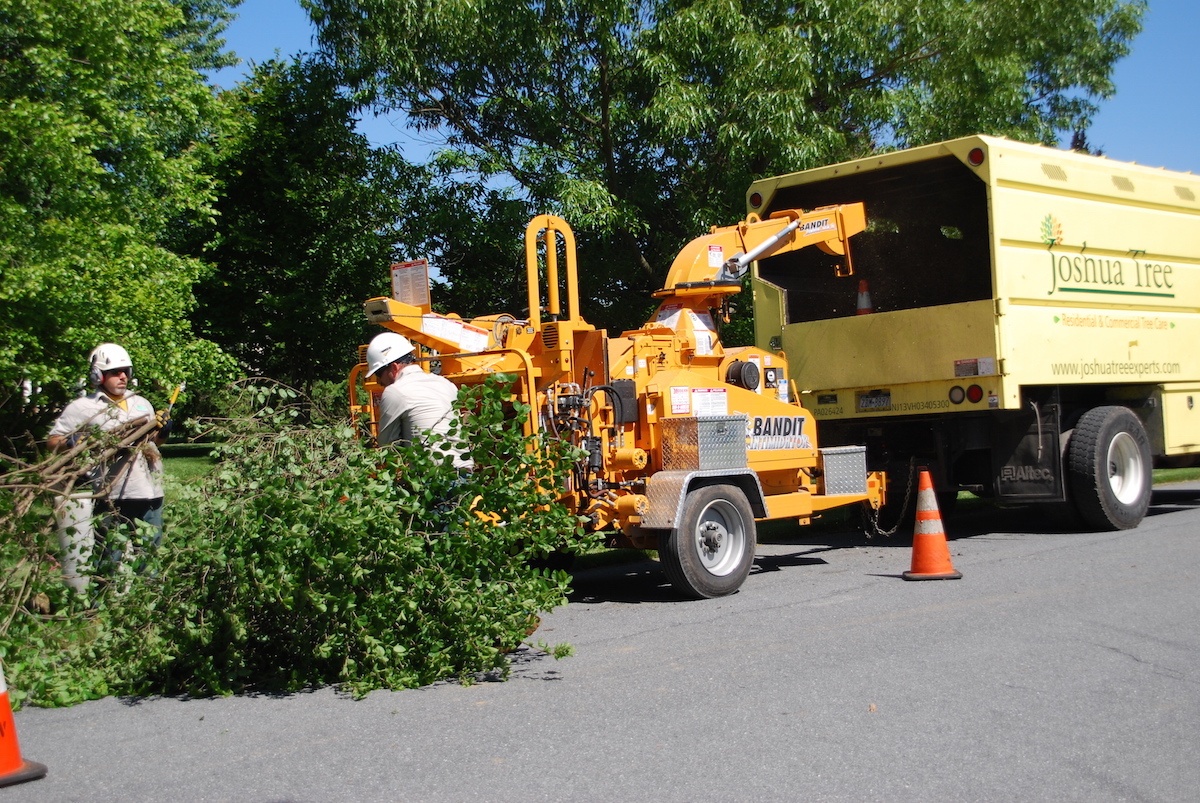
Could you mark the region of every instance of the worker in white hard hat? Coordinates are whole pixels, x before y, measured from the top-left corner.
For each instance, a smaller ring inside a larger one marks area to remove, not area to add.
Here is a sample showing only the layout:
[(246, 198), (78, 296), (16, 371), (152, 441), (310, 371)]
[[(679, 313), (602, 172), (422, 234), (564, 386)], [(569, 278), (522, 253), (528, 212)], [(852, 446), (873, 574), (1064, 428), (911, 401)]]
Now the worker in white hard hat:
[[(368, 377), (374, 377), (384, 388), (380, 401), (377, 443), (382, 446), (397, 442), (404, 444), (423, 441), (426, 432), (434, 432), (447, 437), (456, 417), (454, 405), (459, 389), (444, 377), (424, 371), (415, 359), (415, 348), (408, 339), (394, 332), (383, 332), (373, 338), (367, 349)], [(452, 457), (456, 468), (466, 470), (473, 464), (463, 448), (445, 442), (439, 450)]]
[(134, 549), (150, 545), (157, 546), (161, 539), (163, 517), (163, 485), (162, 458), (157, 446), (165, 441), (172, 425), (164, 411), (156, 414), (151, 402), (129, 389), (134, 374), (132, 362), (125, 348), (113, 343), (102, 343), (89, 354), (89, 380), (94, 392), (69, 402), (51, 429), (46, 443), (51, 450), (61, 450), (72, 445), (89, 430), (111, 431), (140, 418), (154, 419), (157, 426), (153, 436), (143, 444), (120, 454), (110, 463), (96, 467), (93, 474), (94, 512), (103, 517), (95, 534), (95, 543), (102, 561), (120, 562), (122, 556), (120, 550), (105, 543), (106, 534), (121, 522), (131, 525), (136, 519), (151, 524), (152, 535), (148, 542), (136, 545)]

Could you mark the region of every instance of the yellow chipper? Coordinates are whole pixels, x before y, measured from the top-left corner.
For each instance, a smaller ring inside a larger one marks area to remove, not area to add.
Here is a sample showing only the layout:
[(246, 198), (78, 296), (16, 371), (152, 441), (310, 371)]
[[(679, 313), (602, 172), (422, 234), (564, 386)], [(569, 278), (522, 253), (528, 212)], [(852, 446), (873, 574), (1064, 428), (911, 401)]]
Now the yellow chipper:
[[(866, 470), (865, 446), (819, 448), (814, 417), (801, 406), (784, 355), (753, 347), (725, 348), (715, 329), (752, 262), (812, 245), (837, 258), (836, 271), (853, 272), (847, 240), (866, 226), (862, 204), (848, 204), (811, 210), (782, 210), (763, 221), (753, 216), (734, 226), (716, 228), (688, 244), (675, 259), (663, 289), (653, 293), (660, 305), (643, 327), (614, 336), (587, 323), (580, 315), (574, 235), (564, 220), (547, 214), (533, 218), (525, 233), (529, 315), (492, 314), (469, 320), (431, 312), (427, 283), (366, 302), (367, 319), (419, 343), (425, 356), (436, 356), (442, 374), (461, 386), (497, 373), (514, 376), (513, 398), (531, 406), (525, 432), (568, 440), (585, 454), (562, 489), (560, 501), (585, 518), (589, 528), (607, 533), (609, 546), (657, 549), (671, 583), (681, 594), (698, 599), (736, 592), (750, 571), (756, 547), (756, 520), (795, 519), (801, 525), (830, 508), (865, 503), (878, 510), (884, 499), (885, 476)], [(356, 390), (367, 368), (361, 362), (351, 373), (351, 407), (374, 422), (380, 387), (366, 379), (364, 395)], [(559, 258), (565, 263), (565, 277), (559, 277)]]

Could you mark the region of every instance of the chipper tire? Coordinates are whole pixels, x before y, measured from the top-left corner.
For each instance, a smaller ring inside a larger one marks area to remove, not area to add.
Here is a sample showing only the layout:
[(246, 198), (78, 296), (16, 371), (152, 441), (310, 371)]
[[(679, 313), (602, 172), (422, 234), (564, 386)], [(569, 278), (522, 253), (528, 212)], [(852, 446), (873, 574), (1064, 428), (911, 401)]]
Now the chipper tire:
[(683, 514), (676, 529), (663, 532), (660, 537), (659, 556), (672, 586), (682, 595), (695, 599), (719, 597), (734, 593), (743, 584), (752, 566), (756, 544), (756, 525), (750, 505), (742, 491), (733, 485), (712, 485), (693, 489), (685, 497)]

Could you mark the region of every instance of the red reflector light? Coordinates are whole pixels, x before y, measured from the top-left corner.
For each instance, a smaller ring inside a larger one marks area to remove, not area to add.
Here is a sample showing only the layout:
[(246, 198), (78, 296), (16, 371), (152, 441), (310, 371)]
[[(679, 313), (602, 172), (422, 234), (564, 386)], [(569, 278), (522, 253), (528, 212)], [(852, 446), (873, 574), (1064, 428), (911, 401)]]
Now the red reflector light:
[(960, 386), (953, 386), (949, 392), (949, 400), (954, 404), (960, 404), (964, 401), (966, 393), (964, 389)]
[(753, 192), (749, 198), (750, 204), (753, 208), (759, 208), (762, 204), (763, 200), (761, 194), (757, 192)]
[(984, 157), (985, 157), (983, 149), (979, 148), (973, 148), (968, 154), (968, 162), (975, 167), (979, 167), (984, 161)]
[(973, 403), (977, 403), (983, 399), (983, 390), (980, 386), (972, 384), (967, 389), (967, 399)]

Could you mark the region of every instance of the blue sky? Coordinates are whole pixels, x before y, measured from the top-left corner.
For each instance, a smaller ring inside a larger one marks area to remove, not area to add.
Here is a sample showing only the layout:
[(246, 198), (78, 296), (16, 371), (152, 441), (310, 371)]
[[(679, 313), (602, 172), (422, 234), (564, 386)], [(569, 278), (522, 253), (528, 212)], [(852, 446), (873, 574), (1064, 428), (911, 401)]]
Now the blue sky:
[[(1103, 103), (1089, 134), (1089, 141), (1111, 158), (1200, 174), (1200, 63), (1196, 52), (1200, 21), (1200, 0), (1150, 0), (1143, 31), (1134, 41), (1132, 54), (1117, 65), (1114, 77), (1118, 94)], [(239, 17), (226, 32), (227, 45), (246, 61), (262, 62), (278, 53), (285, 57), (313, 48), (313, 32), (307, 17), (296, 0), (245, 0), (238, 10)], [(395, 120), (367, 119), (360, 128), (376, 144), (401, 143), (414, 161), (420, 156), (412, 151), (426, 148)], [(232, 84), (243, 70), (227, 71), (221, 78), (222, 84)]]

